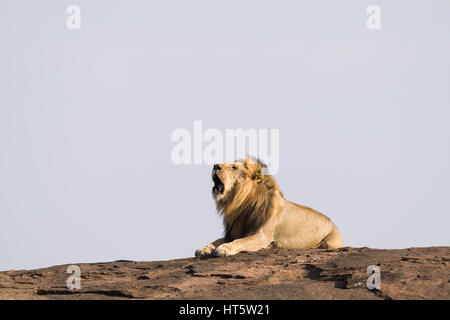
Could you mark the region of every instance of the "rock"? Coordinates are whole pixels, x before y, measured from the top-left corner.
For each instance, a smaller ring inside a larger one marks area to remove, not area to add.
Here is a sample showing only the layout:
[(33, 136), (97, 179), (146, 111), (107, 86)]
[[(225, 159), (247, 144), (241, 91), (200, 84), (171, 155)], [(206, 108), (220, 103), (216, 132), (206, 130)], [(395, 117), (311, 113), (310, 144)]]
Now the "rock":
[[(71, 275), (66, 273), (67, 265), (57, 266), (41, 269), (0, 272), (0, 299), (450, 299), (450, 247), (433, 247), (387, 250), (347, 247), (335, 250), (305, 249), (268, 249), (255, 252), (242, 253), (229, 257), (203, 259), (189, 258), (166, 261), (148, 262), (139, 262), (124, 260), (107, 263), (78, 264), (81, 270), (81, 289), (67, 289), (66, 280)], [(369, 290), (366, 283), (368, 278), (367, 267), (373, 265), (379, 265), (381, 273), (381, 284), (380, 289)]]

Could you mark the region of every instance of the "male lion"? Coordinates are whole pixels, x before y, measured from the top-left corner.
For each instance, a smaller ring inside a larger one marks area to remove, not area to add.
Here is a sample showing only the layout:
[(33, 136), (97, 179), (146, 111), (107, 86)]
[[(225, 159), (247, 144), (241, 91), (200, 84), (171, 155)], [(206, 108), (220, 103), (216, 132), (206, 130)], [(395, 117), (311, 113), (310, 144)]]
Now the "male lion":
[(326, 216), (310, 208), (296, 204), (285, 199), (274, 178), (270, 175), (265, 175), (263, 171), (267, 167), (260, 161), (247, 158), (231, 163), (217, 164), (213, 166), (212, 178), (214, 185), (212, 192), (218, 212), (223, 215), (225, 230), (225, 237), (217, 240), (202, 249), (198, 249), (194, 254), (198, 257), (211, 255), (222, 256), (234, 255), (242, 251), (254, 251), (271, 246), (282, 248), (316, 248), (331, 249), (343, 247), (343, 240), (335, 224)]

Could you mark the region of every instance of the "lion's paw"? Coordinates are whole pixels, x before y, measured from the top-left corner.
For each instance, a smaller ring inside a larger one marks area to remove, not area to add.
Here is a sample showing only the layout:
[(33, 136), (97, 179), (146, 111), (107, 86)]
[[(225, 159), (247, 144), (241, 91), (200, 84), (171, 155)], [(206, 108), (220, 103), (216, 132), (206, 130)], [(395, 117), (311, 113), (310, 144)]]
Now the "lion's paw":
[(213, 250), (213, 254), (216, 256), (221, 257), (233, 255), (235, 254), (229, 244), (223, 244)]
[(209, 256), (213, 254), (213, 248), (210, 246), (206, 246), (206, 247), (199, 249), (195, 251), (195, 255), (196, 257), (200, 257)]

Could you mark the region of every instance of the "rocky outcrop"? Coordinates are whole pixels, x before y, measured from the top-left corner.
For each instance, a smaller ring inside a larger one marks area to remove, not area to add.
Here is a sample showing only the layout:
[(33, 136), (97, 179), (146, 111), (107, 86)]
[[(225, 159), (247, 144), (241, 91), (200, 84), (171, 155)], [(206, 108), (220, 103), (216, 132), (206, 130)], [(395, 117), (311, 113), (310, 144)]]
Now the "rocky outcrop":
[[(272, 249), (243, 253), (230, 257), (201, 259), (189, 258), (166, 261), (142, 262), (124, 260), (106, 263), (78, 264), (81, 271), (81, 289), (68, 289), (66, 282), (69, 275), (66, 271), (68, 265), (32, 270), (25, 270), (0, 272), (0, 299), (450, 299), (450, 247), (435, 247), (388, 250), (346, 247), (337, 250), (303, 249)], [(381, 273), (381, 289), (368, 290), (366, 282), (369, 276), (366, 268), (371, 265), (379, 265)]]

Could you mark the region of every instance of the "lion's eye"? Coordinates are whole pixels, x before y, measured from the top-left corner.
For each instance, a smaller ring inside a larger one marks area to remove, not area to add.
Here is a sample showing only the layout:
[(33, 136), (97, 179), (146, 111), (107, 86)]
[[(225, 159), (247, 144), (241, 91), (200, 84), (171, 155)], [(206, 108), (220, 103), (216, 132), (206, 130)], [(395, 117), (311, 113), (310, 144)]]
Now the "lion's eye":
[(234, 165), (233, 164), (232, 169), (236, 170), (237, 168), (238, 167)]

